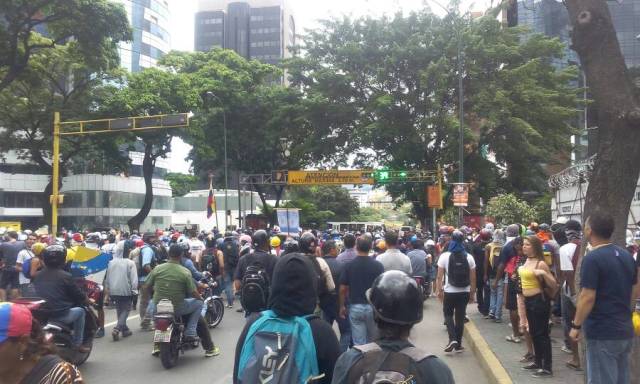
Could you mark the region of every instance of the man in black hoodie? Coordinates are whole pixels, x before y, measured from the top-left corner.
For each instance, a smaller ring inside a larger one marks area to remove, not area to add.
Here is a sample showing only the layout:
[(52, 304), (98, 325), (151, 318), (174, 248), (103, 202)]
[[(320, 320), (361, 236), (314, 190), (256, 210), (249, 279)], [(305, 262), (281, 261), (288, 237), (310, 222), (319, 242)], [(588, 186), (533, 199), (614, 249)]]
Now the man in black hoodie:
[[(274, 269), (269, 302), (269, 307), (278, 317), (287, 318), (295, 316), (305, 316), (313, 314), (316, 306), (317, 296), (317, 281), (314, 268), (309, 259), (304, 255), (296, 253), (280, 257)], [(334, 330), (323, 320), (314, 316), (309, 321), (315, 345), (319, 371), (324, 377), (314, 383), (331, 383), (333, 375), (333, 368), (340, 354), (340, 347)], [(248, 320), (239, 338), (236, 348), (234, 367), (234, 383), (238, 383), (238, 368), (242, 349), (248, 332), (254, 322), (259, 318), (261, 314), (254, 314)]]

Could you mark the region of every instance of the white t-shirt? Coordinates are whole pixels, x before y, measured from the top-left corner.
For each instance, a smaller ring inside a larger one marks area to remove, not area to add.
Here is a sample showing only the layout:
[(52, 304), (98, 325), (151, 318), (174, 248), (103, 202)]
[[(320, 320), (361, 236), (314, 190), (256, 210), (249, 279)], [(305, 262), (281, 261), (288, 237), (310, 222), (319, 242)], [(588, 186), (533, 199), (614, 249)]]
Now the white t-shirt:
[(190, 252), (192, 257), (195, 258), (196, 262), (199, 262), (201, 258), (202, 254), (205, 249), (205, 245), (201, 240), (197, 239), (192, 239), (188, 241)]
[[(450, 285), (448, 281), (448, 271), (450, 252), (446, 252), (441, 254), (438, 260), (438, 267), (444, 269), (445, 281), (444, 292), (449, 293), (455, 293), (470, 292), (470, 286), (464, 287), (455, 287)], [(471, 254), (467, 252), (467, 259), (471, 273), (475, 273), (473, 270), (477, 267)]]
[[(32, 251), (27, 249), (24, 249), (19, 252), (17, 256), (16, 263), (22, 264), (23, 266), (25, 262), (34, 257), (34, 255)], [(21, 271), (19, 274), (19, 284), (29, 284), (31, 280), (23, 275), (25, 274)]]
[[(572, 271), (574, 270), (572, 262), (572, 259), (576, 249), (576, 244), (570, 242), (560, 247), (559, 253), (560, 255), (560, 267), (561, 271)], [(570, 291), (566, 280), (563, 285), (563, 292), (566, 296), (570, 296)]]

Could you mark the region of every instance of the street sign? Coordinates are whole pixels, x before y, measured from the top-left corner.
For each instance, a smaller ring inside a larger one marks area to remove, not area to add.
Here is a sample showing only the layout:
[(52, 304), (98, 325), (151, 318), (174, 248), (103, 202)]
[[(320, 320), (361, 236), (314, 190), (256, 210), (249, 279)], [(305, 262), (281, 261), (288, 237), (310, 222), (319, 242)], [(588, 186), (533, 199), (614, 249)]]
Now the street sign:
[(368, 170), (330, 170), (326, 171), (288, 171), (288, 185), (305, 185), (332, 184), (336, 185), (347, 184), (374, 184), (374, 181), (372, 177), (372, 171)]
[(428, 208), (443, 209), (442, 202), (442, 195), (441, 190), (439, 185), (435, 185), (431, 186), (427, 186)]
[(453, 205), (460, 207), (467, 207), (468, 205), (469, 184), (463, 183), (453, 183)]

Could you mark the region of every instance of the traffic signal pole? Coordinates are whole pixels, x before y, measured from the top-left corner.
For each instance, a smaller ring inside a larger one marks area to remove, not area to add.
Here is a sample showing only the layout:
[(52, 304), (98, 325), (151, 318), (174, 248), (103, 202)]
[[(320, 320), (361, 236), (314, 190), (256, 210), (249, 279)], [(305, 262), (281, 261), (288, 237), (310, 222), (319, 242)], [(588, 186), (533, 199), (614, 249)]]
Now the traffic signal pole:
[(52, 220), (52, 227), (51, 234), (54, 238), (57, 234), (58, 222), (58, 206), (60, 201), (59, 188), (59, 168), (60, 146), (60, 113), (55, 111), (54, 116), (53, 148), (52, 163), (52, 194), (50, 197)]

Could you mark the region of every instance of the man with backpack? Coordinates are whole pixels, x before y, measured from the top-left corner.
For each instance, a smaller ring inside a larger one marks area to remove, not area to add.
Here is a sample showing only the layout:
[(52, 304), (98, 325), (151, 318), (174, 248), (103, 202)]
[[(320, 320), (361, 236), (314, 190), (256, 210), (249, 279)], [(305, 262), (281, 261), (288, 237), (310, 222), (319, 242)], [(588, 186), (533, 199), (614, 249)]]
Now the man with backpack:
[(449, 342), (443, 350), (448, 353), (454, 351), (463, 352), (462, 340), (467, 304), (475, 301), (476, 274), (475, 270), (476, 266), (473, 257), (465, 251), (463, 244), (465, 240), (464, 234), (457, 230), (452, 233), (447, 252), (441, 255), (438, 261), (438, 274), (436, 279), (438, 296), (443, 303), (443, 311), (449, 338)]
[(259, 312), (267, 308), (270, 283), (273, 277), (274, 269), (277, 259), (274, 255), (270, 254), (269, 236), (265, 230), (258, 230), (253, 235), (252, 240), (254, 248), (254, 252), (244, 255), (239, 261), (235, 271), (234, 282), (236, 291), (241, 292), (241, 302), (246, 314)]
[[(138, 258), (137, 270), (139, 279), (139, 286), (144, 287), (147, 277), (157, 264), (156, 252), (151, 245), (155, 242), (155, 233), (149, 232), (143, 235), (143, 239), (144, 244), (140, 249), (140, 254)], [(151, 323), (151, 317), (149, 311), (151, 289), (142, 289), (140, 293), (141, 293), (139, 306), (140, 324), (142, 330), (147, 331), (152, 330)]]
[(16, 262), (16, 270), (20, 272), (19, 278), (20, 292), (21, 296), (26, 297), (34, 296), (33, 287), (31, 284), (31, 259), (35, 257), (32, 248), (33, 244), (36, 242), (36, 238), (35, 234), (30, 234), (25, 241), (25, 248), (18, 252)]
[(318, 293), (319, 303), (326, 301), (335, 289), (335, 283), (330, 269), (326, 261), (320, 257), (316, 257), (317, 243), (316, 237), (311, 232), (306, 232), (301, 237), (299, 241), (300, 252), (303, 253), (311, 260), (315, 270), (318, 282)]
[(274, 270), (269, 301), (270, 310), (250, 316), (240, 336), (236, 347), (233, 384), (250, 384), (263, 382), (286, 383), (315, 383), (326, 384), (331, 383), (335, 363), (340, 353), (338, 341), (334, 331), (325, 321), (313, 315), (316, 306), (317, 294), (317, 282), (314, 269), (309, 258), (299, 253), (292, 253), (279, 258)]
[(238, 242), (232, 236), (231, 232), (226, 232), (220, 247), (223, 254), (224, 264), (224, 274), (225, 292), (227, 300), (227, 308), (232, 308), (234, 303), (234, 280), (240, 256), (239, 257), (240, 250)]
[(423, 319), (422, 294), (415, 280), (400, 271), (387, 271), (378, 277), (366, 294), (368, 300), (374, 311), (375, 321), (381, 337), (375, 342), (354, 347), (338, 358), (334, 371), (332, 384), (381, 383), (399, 382), (410, 383), (454, 384), (452, 372), (444, 362), (412, 345), (408, 340), (412, 327)]

